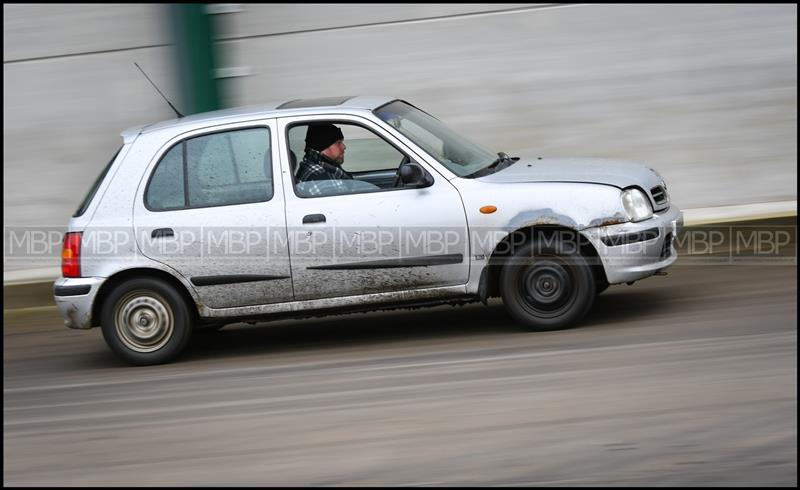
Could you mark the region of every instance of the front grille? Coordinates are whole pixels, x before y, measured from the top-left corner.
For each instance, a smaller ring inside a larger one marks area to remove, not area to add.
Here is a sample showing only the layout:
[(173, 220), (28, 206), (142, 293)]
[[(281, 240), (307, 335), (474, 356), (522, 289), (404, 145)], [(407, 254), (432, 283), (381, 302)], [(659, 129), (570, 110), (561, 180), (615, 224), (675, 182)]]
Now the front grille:
[(665, 188), (661, 186), (657, 186), (650, 190), (651, 194), (656, 205), (662, 205), (667, 204), (668, 200), (667, 194)]
[(671, 252), (671, 248), (672, 240), (673, 236), (671, 232), (670, 232), (665, 235), (660, 256), (660, 259), (665, 259), (669, 257)]

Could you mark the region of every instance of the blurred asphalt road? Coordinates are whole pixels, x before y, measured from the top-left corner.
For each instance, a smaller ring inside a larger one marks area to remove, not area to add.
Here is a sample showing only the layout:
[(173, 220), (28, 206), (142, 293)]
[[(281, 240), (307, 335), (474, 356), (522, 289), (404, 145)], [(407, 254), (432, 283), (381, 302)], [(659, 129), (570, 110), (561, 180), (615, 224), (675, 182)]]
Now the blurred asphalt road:
[(630, 286), (615, 286), (603, 293), (581, 327), (560, 332), (528, 333), (517, 329), (499, 303), (356, 315), (269, 324), (230, 326), (216, 333), (196, 335), (186, 354), (173, 365), (128, 368), (106, 348), (99, 330), (73, 331), (65, 328), (54, 311), (4, 312), (4, 485), (494, 485), (797, 486), (797, 271), (795, 265), (678, 265), (665, 277), (654, 277)]

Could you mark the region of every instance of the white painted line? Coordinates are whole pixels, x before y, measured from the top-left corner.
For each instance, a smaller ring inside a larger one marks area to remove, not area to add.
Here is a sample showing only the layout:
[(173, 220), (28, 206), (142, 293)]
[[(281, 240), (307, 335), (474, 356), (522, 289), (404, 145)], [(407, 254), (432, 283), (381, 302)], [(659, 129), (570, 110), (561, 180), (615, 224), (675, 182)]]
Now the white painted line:
[(17, 285), (42, 282), (46, 280), (54, 281), (61, 275), (61, 271), (60, 267), (48, 267), (44, 268), (37, 268), (8, 271), (4, 271), (3, 276), (4, 285), (12, 284)]
[(394, 26), (438, 22), (445, 22), (469, 18), (484, 17), (503, 15), (510, 15), (559, 9), (589, 6), (594, 4), (578, 4), (556, 5), (545, 4), (527, 6), (491, 11), (468, 12), (449, 14), (423, 18), (388, 21), (380, 21), (369, 23), (304, 29), (252, 35), (243, 35), (218, 38), (220, 42), (243, 41), (242, 40), (301, 34), (309, 34), (333, 31), (372, 28), (379, 28), (383, 29), (390, 26)]
[[(552, 10), (588, 6), (593, 5), (589, 3), (583, 3), (581, 4), (555, 5), (549, 5), (535, 6), (511, 9), (507, 9), (496, 11), (474, 12), (446, 15), (432, 18), (414, 19), (392, 22), (393, 25), (395, 23), (404, 25), (437, 22), (450, 21), (457, 19), (475, 17), (484, 17), (545, 11)], [(390, 22), (378, 23), (365, 26), (355, 26), (358, 27), (382, 27)], [(349, 27), (343, 26), (342, 29)]]
[(241, 4), (234, 4), (216, 3), (211, 4), (206, 4), (205, 10), (207, 15), (217, 15), (222, 14), (237, 13), (245, 11)]
[(57, 311), (57, 307), (54, 303), (53, 305), (35, 306), (31, 307), (13, 308), (3, 310), (4, 314), (23, 314), (27, 313), (48, 312), (50, 311), (55, 312)]
[(772, 218), (793, 216), (797, 216), (797, 200), (760, 203), (691, 209), (683, 210), (685, 226), (694, 226), (698, 225)]

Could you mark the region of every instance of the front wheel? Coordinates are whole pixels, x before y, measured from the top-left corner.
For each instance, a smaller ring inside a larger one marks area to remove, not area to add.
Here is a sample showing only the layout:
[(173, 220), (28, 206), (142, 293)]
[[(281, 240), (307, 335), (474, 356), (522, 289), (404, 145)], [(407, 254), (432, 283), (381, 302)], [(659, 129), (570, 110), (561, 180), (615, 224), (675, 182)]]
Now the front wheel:
[(150, 365), (170, 362), (178, 356), (187, 344), (192, 332), (192, 318), (186, 303), (181, 296), (173, 287), (158, 279), (152, 278), (129, 279), (117, 286), (109, 295), (103, 307), (101, 323), (104, 339), (113, 352), (130, 363), (137, 365)]
[(528, 329), (536, 331), (547, 331), (568, 328), (583, 318), (593, 304), (596, 291), (595, 281), (590, 266), (577, 248), (577, 244), (560, 241), (534, 240), (524, 245), (508, 258), (501, 272), (500, 289), (504, 304), (511, 316)]

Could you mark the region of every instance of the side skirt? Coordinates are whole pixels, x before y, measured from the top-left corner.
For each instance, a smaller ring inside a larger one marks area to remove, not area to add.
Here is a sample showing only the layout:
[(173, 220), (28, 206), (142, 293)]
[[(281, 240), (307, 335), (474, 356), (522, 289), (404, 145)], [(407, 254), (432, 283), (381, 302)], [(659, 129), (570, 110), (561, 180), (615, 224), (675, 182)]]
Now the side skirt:
[(248, 320), (272, 320), (290, 318), (298, 318), (367, 311), (434, 306), (444, 304), (464, 304), (480, 300), (476, 295), (466, 294), (466, 285), (452, 286), (348, 296), (344, 297), (288, 302), (275, 304), (218, 309), (210, 308), (204, 305), (198, 305), (198, 313), (202, 320), (215, 320), (224, 319), (230, 322)]

